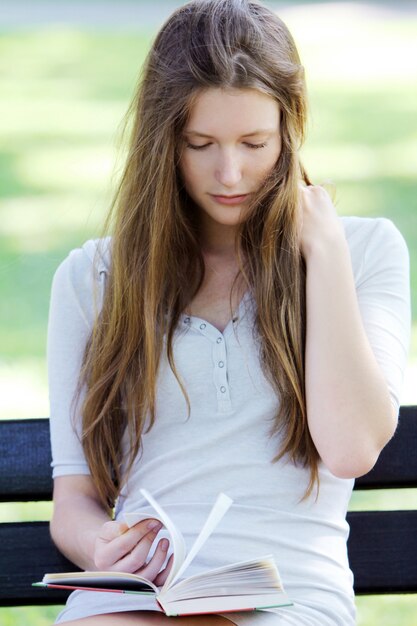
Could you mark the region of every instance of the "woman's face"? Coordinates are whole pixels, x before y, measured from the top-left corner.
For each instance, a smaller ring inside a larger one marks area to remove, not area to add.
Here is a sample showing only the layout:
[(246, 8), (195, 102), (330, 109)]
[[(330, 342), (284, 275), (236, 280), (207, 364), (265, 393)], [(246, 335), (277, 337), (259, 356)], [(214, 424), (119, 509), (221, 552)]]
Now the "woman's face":
[(236, 226), (244, 217), (251, 195), (259, 189), (263, 181), (276, 163), (281, 151), (280, 122), (280, 107), (272, 97), (254, 89), (231, 89), (211, 88), (201, 92), (197, 97), (183, 132), (183, 141), (179, 166), (182, 179), (188, 193), (200, 209), (202, 226), (212, 226), (214, 221), (217, 225)]

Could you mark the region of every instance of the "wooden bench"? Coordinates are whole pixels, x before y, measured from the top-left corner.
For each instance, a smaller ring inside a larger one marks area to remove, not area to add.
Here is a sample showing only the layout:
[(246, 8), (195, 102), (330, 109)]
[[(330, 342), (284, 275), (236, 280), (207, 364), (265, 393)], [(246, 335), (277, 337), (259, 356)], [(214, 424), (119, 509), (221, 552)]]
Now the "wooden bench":
[[(355, 578), (355, 593), (360, 594), (417, 593), (417, 510), (352, 512), (347, 515), (351, 529), (348, 545), (350, 562)], [(64, 603), (68, 592), (53, 590), (42, 590), (32, 587), (30, 583), (40, 580), (45, 572), (55, 572), (73, 570), (74, 566), (59, 553), (49, 537), (48, 522), (13, 522), (0, 524), (0, 606), (56, 604)], [(50, 501), (52, 492), (50, 462), (49, 419), (0, 420), (0, 502)], [(417, 487), (417, 406), (406, 406), (401, 408), (399, 426), (396, 434), (383, 451), (375, 468), (367, 475), (356, 481), (355, 489), (396, 489), (408, 487)]]

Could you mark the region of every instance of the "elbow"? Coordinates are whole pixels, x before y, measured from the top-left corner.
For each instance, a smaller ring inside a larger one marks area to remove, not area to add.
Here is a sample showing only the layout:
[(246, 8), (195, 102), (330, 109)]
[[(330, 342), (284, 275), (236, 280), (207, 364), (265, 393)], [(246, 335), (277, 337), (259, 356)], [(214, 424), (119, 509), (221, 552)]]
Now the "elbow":
[(337, 454), (328, 455), (327, 458), (322, 458), (323, 462), (332, 474), (338, 478), (349, 479), (354, 479), (369, 473), (373, 468), (377, 462), (381, 452), (388, 440), (380, 445), (375, 445), (375, 442), (370, 442), (368, 446), (364, 445), (353, 450), (347, 449)]
[(340, 458), (339, 459), (323, 460), (324, 463), (328, 469), (335, 477), (343, 479), (355, 479), (370, 472), (375, 465), (378, 459), (379, 453), (372, 455), (370, 454), (365, 456), (346, 459)]
[(383, 422), (386, 426), (377, 433), (373, 432), (363, 433), (359, 441), (357, 438), (343, 444), (339, 441), (339, 446), (332, 446), (332, 449), (327, 449), (326, 454), (321, 456), (322, 461), (333, 475), (339, 478), (350, 479), (358, 478), (370, 472), (377, 462), (381, 452), (385, 446), (390, 440), (395, 432), (398, 420), (398, 412), (391, 406), (392, 409)]

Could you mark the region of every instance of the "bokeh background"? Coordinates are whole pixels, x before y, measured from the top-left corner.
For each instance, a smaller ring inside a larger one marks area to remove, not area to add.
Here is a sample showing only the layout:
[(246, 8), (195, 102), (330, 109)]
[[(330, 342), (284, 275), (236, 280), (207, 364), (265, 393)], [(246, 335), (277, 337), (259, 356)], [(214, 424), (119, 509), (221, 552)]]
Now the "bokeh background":
[[(71, 249), (81, 245), (87, 238), (97, 237), (123, 162), (123, 147), (119, 145), (120, 125), (134, 89), (140, 67), (154, 33), (171, 11), (183, 2), (164, 0), (90, 0), (76, 1), (10, 0), (0, 4), (0, 418), (48, 416), (48, 403), (45, 350), (50, 285), (55, 268)], [(417, 2), (282, 2), (266, 1), (285, 20), (295, 38), (306, 70), (311, 107), (309, 136), (303, 151), (304, 162), (314, 183), (333, 182), (340, 215), (384, 216), (393, 220), (405, 237), (410, 250), (413, 310), (417, 308)], [(409, 595), (358, 599), (359, 626), (413, 626), (417, 613), (417, 600)], [(0, 623), (6, 626), (45, 626), (52, 623), (60, 607), (0, 608)], [(354, 495), (350, 508), (417, 508), (417, 490), (405, 490), (396, 496), (383, 492)], [(0, 505), (0, 521), (50, 518), (49, 503)], [(402, 404), (417, 404), (417, 327), (415, 315)]]

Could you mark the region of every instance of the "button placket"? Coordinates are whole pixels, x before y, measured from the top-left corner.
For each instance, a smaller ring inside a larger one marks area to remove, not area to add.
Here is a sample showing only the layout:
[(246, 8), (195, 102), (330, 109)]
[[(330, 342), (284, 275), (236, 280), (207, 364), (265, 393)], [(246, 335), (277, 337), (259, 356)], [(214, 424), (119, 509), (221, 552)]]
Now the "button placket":
[(222, 413), (229, 413), (232, 409), (229, 384), (227, 374), (227, 360), (225, 334), (220, 333), (214, 326), (200, 318), (190, 316), (186, 316), (183, 320), (184, 325), (186, 325), (202, 335), (212, 343), (213, 379), (216, 390), (218, 411)]
[(222, 335), (218, 335), (213, 346), (213, 355), (214, 379), (217, 392), (218, 407), (220, 412), (227, 412), (231, 410), (231, 402), (229, 385), (227, 377), (227, 361), (226, 346), (224, 338)]

